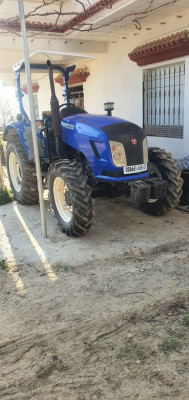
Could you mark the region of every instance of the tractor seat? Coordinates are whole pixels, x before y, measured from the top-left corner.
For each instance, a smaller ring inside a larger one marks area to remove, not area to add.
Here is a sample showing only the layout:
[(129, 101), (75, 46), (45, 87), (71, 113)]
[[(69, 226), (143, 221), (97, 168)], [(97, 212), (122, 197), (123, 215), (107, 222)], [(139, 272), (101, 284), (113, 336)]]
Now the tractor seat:
[(61, 118), (65, 118), (71, 115), (84, 113), (88, 113), (85, 110), (79, 107), (75, 106), (68, 106), (66, 107), (61, 109), (60, 114)]

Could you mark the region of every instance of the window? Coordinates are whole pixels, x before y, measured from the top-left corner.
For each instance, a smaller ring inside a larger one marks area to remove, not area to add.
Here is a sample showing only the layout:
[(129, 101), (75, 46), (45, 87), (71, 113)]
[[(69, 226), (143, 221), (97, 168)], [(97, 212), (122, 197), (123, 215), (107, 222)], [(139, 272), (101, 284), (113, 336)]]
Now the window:
[(179, 138), (183, 138), (184, 110), (184, 92), (185, 70), (185, 64), (184, 63), (151, 69), (144, 72), (144, 130), (148, 136), (157, 136)]
[(84, 98), (83, 85), (79, 85), (81, 86), (69, 87), (70, 98), (70, 102), (83, 109), (84, 109)]

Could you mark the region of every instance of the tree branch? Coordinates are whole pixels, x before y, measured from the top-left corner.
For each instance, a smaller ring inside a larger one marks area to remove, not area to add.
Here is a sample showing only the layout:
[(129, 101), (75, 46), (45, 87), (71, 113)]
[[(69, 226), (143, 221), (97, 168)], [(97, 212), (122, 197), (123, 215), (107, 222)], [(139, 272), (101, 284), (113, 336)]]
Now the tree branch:
[[(167, 5), (173, 4), (179, 1), (180, 0), (171, 0), (166, 3), (160, 5), (153, 8), (150, 8), (153, 2), (153, 0), (151, 0), (150, 6), (147, 7), (144, 11), (136, 12), (132, 12), (127, 14), (123, 16), (118, 19), (113, 20), (115, 21), (110, 21), (109, 23), (103, 24), (96, 27), (93, 27), (93, 23), (89, 29), (85, 29), (81, 31), (83, 32), (86, 32), (98, 30), (104, 27), (111, 26), (112, 24), (121, 22), (125, 19), (132, 16), (136, 17), (142, 15), (149, 15), (149, 14), (159, 10), (164, 7), (169, 6)], [(70, 29), (78, 31), (81, 29), (73, 27), (75, 28), (70, 28)], [(141, 18), (142, 17), (139, 17), (134, 20)], [(89, 24), (86, 23), (87, 27)]]
[[(43, 0), (43, 4), (36, 7), (31, 11), (26, 14), (25, 17), (28, 20), (29, 17), (42, 17), (55, 16), (56, 18), (54, 24), (47, 24), (45, 29), (42, 22), (39, 29), (37, 26), (37, 21), (32, 28), (32, 22), (31, 25), (31, 30), (29, 26), (27, 30), (39, 31), (47, 33), (50, 32), (63, 33), (69, 30), (85, 32), (96, 31), (101, 29), (123, 21), (128, 18), (133, 18), (132, 22), (134, 23), (137, 30), (141, 30), (141, 24), (139, 21), (140, 19), (145, 18), (150, 14), (155, 12), (170, 5), (178, 2), (180, 0), (170, 0), (162, 4), (156, 5), (158, 6), (153, 6), (155, 0), (150, 0), (147, 6), (144, 11), (132, 11), (122, 16), (122, 17), (113, 19), (106, 23), (100, 25), (96, 25), (92, 23), (87, 23), (81, 22), (90, 18), (90, 14), (95, 15), (93, 14), (97, 12), (102, 10), (102, 4), (100, 2), (95, 4), (95, 11), (90, 9), (93, 5), (87, 8), (85, 6), (82, 0), (74, 0), (80, 4), (83, 9), (82, 13), (73, 11), (69, 12), (64, 12), (63, 9), (64, 1), (58, 2), (59, 6), (59, 9), (50, 10), (50, 7), (47, 11), (41, 12), (37, 12), (40, 10), (53, 4), (57, 3), (57, 0), (52, 0), (48, 2)], [(19, 23), (19, 17), (18, 16), (5, 20), (0, 20), (1, 26), (8, 31), (12, 30), (14, 32), (17, 30), (14, 25), (15, 22)], [(73, 18), (68, 20), (62, 24), (58, 25), (58, 22), (61, 16), (68, 16), (72, 14)], [(113, 0), (107, 4), (111, 3), (109, 7), (107, 6), (103, 6), (105, 8), (111, 8), (113, 4)], [(86, 28), (82, 29), (80, 28), (86, 26)], [(55, 31), (52, 30), (56, 27)], [(78, 23), (80, 19), (81, 23)]]

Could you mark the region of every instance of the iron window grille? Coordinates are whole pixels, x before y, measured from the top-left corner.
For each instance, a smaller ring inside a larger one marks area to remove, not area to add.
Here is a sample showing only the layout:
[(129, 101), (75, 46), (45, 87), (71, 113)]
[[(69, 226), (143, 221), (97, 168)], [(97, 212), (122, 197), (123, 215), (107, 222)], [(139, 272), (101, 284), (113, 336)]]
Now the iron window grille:
[(143, 110), (144, 130), (148, 136), (155, 136), (179, 138), (183, 138), (184, 112), (184, 95), (185, 73), (185, 66), (184, 62), (179, 64), (162, 67), (154, 68), (153, 69), (144, 71), (143, 102)]

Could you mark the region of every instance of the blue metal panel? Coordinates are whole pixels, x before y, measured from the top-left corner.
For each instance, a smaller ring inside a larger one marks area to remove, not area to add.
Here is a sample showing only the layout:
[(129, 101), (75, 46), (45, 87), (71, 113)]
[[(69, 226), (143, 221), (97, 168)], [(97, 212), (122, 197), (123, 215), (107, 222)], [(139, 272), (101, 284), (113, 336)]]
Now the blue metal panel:
[[(33, 145), (32, 134), (31, 125), (29, 121), (20, 121), (16, 122), (12, 122), (7, 126), (5, 132), (4, 137), (5, 141), (9, 130), (13, 129), (16, 131), (20, 138), (28, 160), (34, 162), (34, 154)], [(37, 133), (38, 141), (39, 154), (42, 158), (47, 156), (46, 144), (44, 136), (41, 136), (41, 134), (39, 130)], [(41, 143), (42, 141), (42, 145), (41, 147)]]
[[(103, 174), (103, 171), (113, 173), (123, 173), (123, 167), (116, 167), (113, 162), (108, 138), (101, 128), (108, 125), (125, 122), (124, 120), (117, 118), (98, 115), (78, 114), (62, 119), (62, 140), (70, 146), (83, 153), (92, 169), (93, 173), (96, 178), (109, 181), (120, 182), (144, 178), (148, 176), (148, 172), (138, 174), (126, 175), (119, 177), (107, 176)], [(31, 126), (28, 121), (19, 121), (17, 122), (13, 122), (8, 125), (5, 132), (5, 139), (9, 130), (13, 129), (16, 131), (20, 138), (26, 153), (26, 157), (31, 161), (34, 161), (34, 156)], [(47, 152), (45, 139), (39, 130), (37, 133), (40, 157), (47, 157)], [(99, 160), (96, 156), (92, 148), (90, 141), (93, 141), (99, 154)]]
[(70, 116), (65, 120), (75, 121), (76, 123), (78, 119), (82, 122), (93, 127), (97, 128), (101, 128), (108, 125), (113, 125), (113, 124), (126, 122), (126, 120), (119, 118), (111, 116), (94, 114), (82, 113), (83, 114), (78, 114)]
[[(120, 177), (118, 178), (102, 175), (102, 171), (117, 172), (123, 172), (123, 167), (116, 167), (112, 160), (111, 152), (109, 142), (106, 135), (100, 128), (109, 125), (125, 122), (124, 120), (117, 118), (98, 115), (82, 114), (76, 114), (78, 115), (73, 115), (66, 118), (62, 119), (62, 140), (70, 146), (83, 153), (87, 160), (90, 166), (95, 177), (101, 179), (115, 181), (124, 181), (138, 179), (143, 178), (148, 176), (148, 172), (140, 174)], [(91, 139), (95, 144), (98, 152), (100, 156), (100, 160), (96, 157), (90, 143)]]
[[(133, 180), (137, 180), (149, 177), (149, 176), (148, 172), (145, 172), (145, 173), (129, 175), (125, 175), (124, 177), (118, 177), (118, 178), (100, 175), (99, 176), (95, 176), (95, 178), (109, 181), (116, 182), (124, 182)], [(122, 171), (122, 168), (119, 168), (119, 171), (121, 169)], [(116, 167), (115, 167), (117, 171), (118, 168)]]

